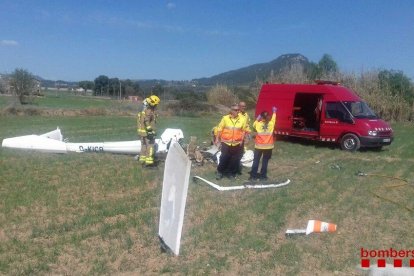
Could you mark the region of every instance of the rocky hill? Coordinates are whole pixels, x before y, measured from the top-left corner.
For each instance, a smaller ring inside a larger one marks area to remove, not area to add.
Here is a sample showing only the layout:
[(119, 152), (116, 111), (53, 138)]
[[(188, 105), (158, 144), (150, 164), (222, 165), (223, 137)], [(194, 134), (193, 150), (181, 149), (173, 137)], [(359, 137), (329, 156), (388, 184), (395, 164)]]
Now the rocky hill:
[(272, 71), (276, 74), (289, 67), (299, 64), (306, 68), (310, 63), (308, 59), (304, 56), (300, 54), (286, 54), (280, 56), (274, 60), (266, 63), (261, 63), (252, 65), (242, 68), (226, 72), (207, 78), (193, 79), (192, 81), (200, 85), (204, 85), (208, 86), (217, 84), (238, 85), (244, 85), (252, 83), (256, 80), (265, 78), (269, 76)]

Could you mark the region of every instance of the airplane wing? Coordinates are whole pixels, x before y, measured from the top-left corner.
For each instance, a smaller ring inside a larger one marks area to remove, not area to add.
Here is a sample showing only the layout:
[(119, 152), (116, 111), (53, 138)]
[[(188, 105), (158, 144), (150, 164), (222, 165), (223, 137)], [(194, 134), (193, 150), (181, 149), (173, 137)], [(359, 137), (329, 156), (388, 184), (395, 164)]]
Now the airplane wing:
[[(69, 143), (64, 141), (60, 130), (58, 127), (57, 129), (40, 135), (34, 135), (36, 134), (7, 138), (2, 141), (2, 147), (7, 148), (28, 150), (51, 153), (62, 153), (75, 152), (79, 153), (88, 152), (104, 152), (120, 154), (129, 154), (138, 155), (141, 149), (141, 142), (138, 140), (126, 141), (104, 142)], [(162, 139), (156, 139), (155, 141), (158, 146), (157, 152), (167, 152), (171, 141), (175, 141), (177, 142), (185, 137), (180, 129), (166, 129), (161, 136)]]

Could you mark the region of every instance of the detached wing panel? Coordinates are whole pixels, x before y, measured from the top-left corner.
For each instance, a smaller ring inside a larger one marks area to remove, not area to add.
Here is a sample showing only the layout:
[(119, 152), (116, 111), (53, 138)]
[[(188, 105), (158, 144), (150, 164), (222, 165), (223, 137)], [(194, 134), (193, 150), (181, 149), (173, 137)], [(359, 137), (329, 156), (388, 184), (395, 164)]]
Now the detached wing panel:
[(2, 143), (2, 147), (7, 148), (22, 149), (27, 150), (31, 150), (50, 153), (65, 153), (67, 152), (65, 143), (61, 141), (53, 139), (48, 138), (43, 136), (33, 135), (29, 135), (25, 136), (22, 136), (4, 139)]

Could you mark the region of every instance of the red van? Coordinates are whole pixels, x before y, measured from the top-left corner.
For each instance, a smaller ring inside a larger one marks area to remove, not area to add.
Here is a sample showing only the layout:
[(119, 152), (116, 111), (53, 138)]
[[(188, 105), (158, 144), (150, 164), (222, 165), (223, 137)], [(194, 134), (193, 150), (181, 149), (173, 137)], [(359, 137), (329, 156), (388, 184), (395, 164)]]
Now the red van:
[(362, 147), (370, 147), (381, 148), (385, 145), (390, 145), (393, 140), (393, 131), (389, 124), (379, 118), (355, 92), (335, 82), (325, 81), (316, 81), (316, 84), (266, 84), (262, 86), (256, 107), (256, 116), (263, 111), (271, 112), (272, 106), (277, 106), (277, 118), (275, 134), (279, 135), (301, 137), (307, 139), (338, 143), (343, 150), (355, 151)]

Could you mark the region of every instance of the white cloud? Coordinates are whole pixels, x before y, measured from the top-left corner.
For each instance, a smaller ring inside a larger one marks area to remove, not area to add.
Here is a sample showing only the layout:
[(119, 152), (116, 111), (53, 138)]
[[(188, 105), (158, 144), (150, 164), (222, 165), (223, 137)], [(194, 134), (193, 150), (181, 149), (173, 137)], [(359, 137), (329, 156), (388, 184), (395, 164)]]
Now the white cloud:
[[(89, 20), (95, 23), (109, 26), (119, 28), (133, 28), (143, 30), (158, 30), (170, 33), (189, 34), (193, 34), (203, 36), (225, 37), (228, 36), (243, 36), (247, 34), (239, 31), (213, 30), (203, 29), (184, 26), (174, 25), (169, 25), (163, 24), (156, 22), (141, 21), (133, 19), (128, 19), (117, 17), (108, 17), (103, 14), (99, 13), (89, 14)], [(175, 6), (175, 4), (171, 3), (170, 4)]]
[(19, 45), (17, 41), (13, 40), (0, 40), (0, 46), (17, 46)]
[(171, 2), (170, 2), (168, 3), (167, 4), (167, 9), (171, 9), (170, 10), (175, 8), (176, 6), (176, 4)]

